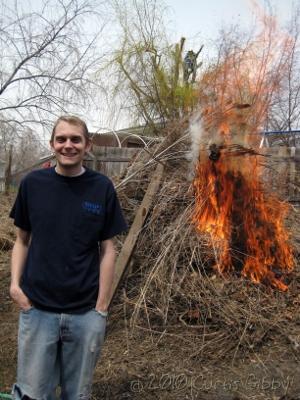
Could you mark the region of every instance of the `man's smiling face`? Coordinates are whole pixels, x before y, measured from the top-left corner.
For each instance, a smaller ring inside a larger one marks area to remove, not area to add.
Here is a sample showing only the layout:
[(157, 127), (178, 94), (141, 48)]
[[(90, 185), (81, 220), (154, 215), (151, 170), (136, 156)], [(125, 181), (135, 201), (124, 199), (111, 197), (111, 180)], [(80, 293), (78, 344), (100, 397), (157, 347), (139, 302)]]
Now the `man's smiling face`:
[(57, 162), (58, 172), (68, 175), (73, 175), (80, 173), (85, 153), (91, 148), (91, 144), (84, 135), (81, 127), (61, 120), (56, 127), (53, 139), (50, 143), (51, 147), (55, 154)]

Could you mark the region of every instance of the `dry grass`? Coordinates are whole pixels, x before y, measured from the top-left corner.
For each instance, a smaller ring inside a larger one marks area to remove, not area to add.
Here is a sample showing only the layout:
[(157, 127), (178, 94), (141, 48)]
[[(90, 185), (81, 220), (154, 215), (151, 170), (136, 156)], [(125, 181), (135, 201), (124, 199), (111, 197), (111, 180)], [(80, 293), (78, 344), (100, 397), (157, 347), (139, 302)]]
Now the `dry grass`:
[(11, 208), (12, 202), (13, 197), (14, 199), (14, 193), (7, 196), (1, 193), (0, 194), (0, 202), (1, 206), (0, 221), (0, 251), (6, 251), (11, 249), (13, 245), (15, 235), (14, 231), (13, 226), (9, 217), (9, 213)]

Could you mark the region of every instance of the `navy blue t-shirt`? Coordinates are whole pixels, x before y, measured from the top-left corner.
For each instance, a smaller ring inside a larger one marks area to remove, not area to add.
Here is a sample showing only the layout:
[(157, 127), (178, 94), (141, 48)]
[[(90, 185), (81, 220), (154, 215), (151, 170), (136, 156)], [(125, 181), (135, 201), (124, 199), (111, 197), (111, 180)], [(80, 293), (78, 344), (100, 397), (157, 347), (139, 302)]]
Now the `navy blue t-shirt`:
[(81, 175), (76, 177), (68, 177), (57, 174), (54, 168), (32, 171), (22, 180), (16, 200), (10, 214), (16, 226), (31, 233), (31, 239), (28, 253), (21, 281), (21, 288), (36, 307), (42, 309), (55, 312), (80, 313), (95, 307), (99, 288), (99, 242), (109, 239), (127, 229), (112, 182), (106, 176), (88, 169)]

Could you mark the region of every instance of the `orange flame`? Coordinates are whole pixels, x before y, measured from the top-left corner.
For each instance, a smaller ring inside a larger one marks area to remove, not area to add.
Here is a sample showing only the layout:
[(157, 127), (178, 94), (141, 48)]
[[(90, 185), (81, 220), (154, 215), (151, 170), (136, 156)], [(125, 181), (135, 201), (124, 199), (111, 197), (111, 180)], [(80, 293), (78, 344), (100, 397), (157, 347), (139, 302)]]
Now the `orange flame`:
[[(262, 186), (258, 178), (258, 168), (257, 161), (255, 156), (230, 156), (224, 152), (216, 162), (209, 159), (197, 165), (197, 176), (194, 181), (196, 204), (193, 221), (198, 231), (209, 233), (219, 246), (220, 252), (216, 266), (221, 273), (229, 272), (234, 270), (249, 278), (254, 282), (269, 282), (273, 286), (285, 291), (287, 287), (280, 278), (284, 272), (293, 270), (293, 256), (291, 247), (288, 243), (288, 235), (284, 227), (283, 221), (288, 209), (287, 204), (281, 202), (272, 195), (264, 193)], [(245, 170), (247, 165), (248, 174)]]
[[(198, 130), (204, 144), (196, 168), (196, 175), (193, 183), (195, 192), (195, 209), (192, 221), (199, 232), (210, 233), (219, 250), (216, 265), (220, 273), (238, 271), (244, 276), (248, 277), (254, 282), (267, 282), (281, 290), (287, 290), (287, 285), (282, 281), (284, 273), (293, 270), (293, 254), (283, 222), (289, 207), (273, 195), (265, 193), (260, 178), (260, 169), (255, 151), (248, 146), (255, 146), (257, 134), (265, 122), (273, 93), (278, 89), (281, 77), (284, 73), (286, 56), (293, 42), (288, 38), (282, 41), (282, 47), (279, 52), (278, 46), (272, 47), (270, 40), (276, 36), (274, 31), (275, 27), (273, 19), (268, 27), (268, 32), (263, 32), (245, 46), (231, 44), (219, 57), (218, 63), (204, 74), (200, 83), (199, 99), (202, 106), (202, 125)], [(207, 147), (211, 144), (220, 152), (213, 161), (208, 156)]]

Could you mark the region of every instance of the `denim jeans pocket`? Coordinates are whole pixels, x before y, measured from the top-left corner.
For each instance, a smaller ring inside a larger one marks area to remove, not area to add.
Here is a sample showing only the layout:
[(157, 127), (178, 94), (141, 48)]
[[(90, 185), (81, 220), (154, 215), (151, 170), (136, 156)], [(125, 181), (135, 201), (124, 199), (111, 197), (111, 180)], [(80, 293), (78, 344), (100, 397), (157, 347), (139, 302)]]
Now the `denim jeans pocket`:
[(25, 310), (21, 309), (20, 312), (24, 314), (27, 314), (31, 312), (31, 310), (32, 312), (35, 307), (33, 306), (32, 305), (29, 309)]

